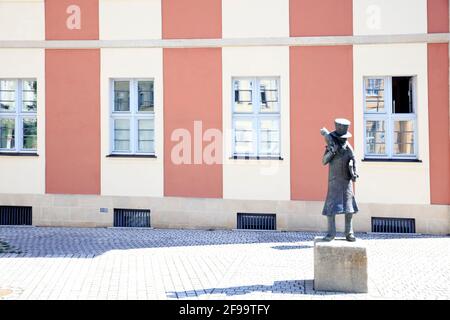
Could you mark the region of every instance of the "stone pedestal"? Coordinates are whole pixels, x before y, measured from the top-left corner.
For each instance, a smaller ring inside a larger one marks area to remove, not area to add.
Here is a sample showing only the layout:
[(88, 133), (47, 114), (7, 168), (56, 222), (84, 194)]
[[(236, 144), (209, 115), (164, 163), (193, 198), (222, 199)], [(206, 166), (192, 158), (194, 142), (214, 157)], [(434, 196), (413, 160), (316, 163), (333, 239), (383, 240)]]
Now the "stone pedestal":
[(314, 289), (322, 291), (333, 291), (357, 293), (368, 293), (368, 274), (367, 251), (365, 246), (361, 240), (354, 242), (349, 242), (344, 239), (337, 239), (330, 242), (322, 241), (322, 237), (316, 237), (314, 241)]

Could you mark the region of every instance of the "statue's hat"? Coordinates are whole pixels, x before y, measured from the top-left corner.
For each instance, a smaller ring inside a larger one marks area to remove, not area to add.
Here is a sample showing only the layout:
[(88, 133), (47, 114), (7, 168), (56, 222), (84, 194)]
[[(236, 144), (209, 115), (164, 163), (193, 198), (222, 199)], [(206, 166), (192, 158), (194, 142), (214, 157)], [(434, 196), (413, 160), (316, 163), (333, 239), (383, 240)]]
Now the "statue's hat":
[(352, 137), (352, 135), (349, 131), (348, 133), (348, 129), (351, 123), (349, 120), (341, 118), (337, 118), (339, 119), (335, 119), (335, 131), (332, 133), (336, 136), (340, 138), (348, 138)]

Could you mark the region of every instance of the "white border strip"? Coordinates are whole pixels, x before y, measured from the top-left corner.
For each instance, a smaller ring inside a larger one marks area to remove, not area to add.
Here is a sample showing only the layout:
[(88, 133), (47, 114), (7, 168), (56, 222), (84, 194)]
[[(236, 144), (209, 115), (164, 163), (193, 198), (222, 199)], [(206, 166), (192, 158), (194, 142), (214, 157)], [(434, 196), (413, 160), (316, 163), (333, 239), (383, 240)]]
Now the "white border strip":
[(54, 49), (81, 49), (104, 48), (209, 48), (263, 46), (324, 46), (347, 45), (391, 44), (398, 43), (445, 43), (450, 42), (450, 33), (436, 33), (434, 34), (382, 35), (346, 36), (304, 37), (261, 38), (211, 39), (183, 39), (131, 40), (23, 40), (10, 40), (0, 41), (0, 48), (31, 48)]

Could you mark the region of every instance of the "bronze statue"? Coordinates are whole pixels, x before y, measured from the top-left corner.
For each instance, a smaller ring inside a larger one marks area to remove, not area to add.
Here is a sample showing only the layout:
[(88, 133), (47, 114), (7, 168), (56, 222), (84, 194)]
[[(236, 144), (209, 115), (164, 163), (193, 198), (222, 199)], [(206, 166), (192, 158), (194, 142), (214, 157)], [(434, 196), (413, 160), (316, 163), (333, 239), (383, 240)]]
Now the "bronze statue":
[(352, 221), (353, 214), (357, 213), (358, 209), (353, 193), (352, 184), (358, 177), (356, 172), (355, 159), (352, 147), (346, 140), (352, 136), (348, 131), (350, 125), (350, 121), (343, 119), (335, 119), (335, 131), (330, 133), (326, 128), (321, 128), (321, 133), (325, 138), (327, 144), (323, 160), (323, 165), (329, 164), (328, 190), (326, 199), (322, 214), (327, 216), (328, 224), (328, 234), (322, 239), (326, 241), (332, 241), (336, 235), (335, 214), (345, 214), (345, 235), (347, 240), (352, 242), (356, 240), (353, 232)]

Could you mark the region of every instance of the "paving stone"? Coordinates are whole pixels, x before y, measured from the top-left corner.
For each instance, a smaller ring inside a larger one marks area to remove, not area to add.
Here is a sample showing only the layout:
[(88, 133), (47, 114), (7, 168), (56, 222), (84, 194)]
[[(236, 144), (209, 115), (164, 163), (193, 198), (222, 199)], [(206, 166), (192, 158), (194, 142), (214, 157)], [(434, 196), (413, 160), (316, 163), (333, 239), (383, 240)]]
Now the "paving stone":
[(224, 231), (117, 229), (107, 228), (27, 228), (1, 227), (0, 232), (0, 289), (14, 291), (6, 299), (212, 299), (425, 299), (450, 300), (450, 237), (422, 235), (398, 235), (356, 234), (367, 243), (368, 257), (369, 292), (365, 294), (351, 294), (315, 291), (313, 284), (313, 239), (322, 233), (290, 232), (246, 232)]

